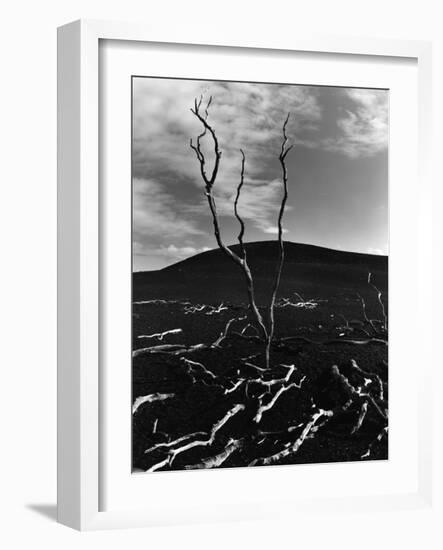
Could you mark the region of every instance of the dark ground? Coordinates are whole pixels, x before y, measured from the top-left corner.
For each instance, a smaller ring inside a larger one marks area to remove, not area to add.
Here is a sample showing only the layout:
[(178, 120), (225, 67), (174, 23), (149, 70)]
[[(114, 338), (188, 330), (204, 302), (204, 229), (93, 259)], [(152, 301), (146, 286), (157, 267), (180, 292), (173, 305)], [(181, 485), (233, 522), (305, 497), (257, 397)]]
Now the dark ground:
[[(133, 467), (135, 471), (181, 469), (191, 466), (210, 467), (209, 458), (220, 457), (219, 467), (236, 467), (263, 463), (263, 459), (288, 448), (294, 451), (272, 463), (286, 464), (384, 459), (388, 458), (387, 418), (388, 346), (377, 289), (381, 291), (381, 301), (387, 307), (387, 258), (334, 251), (311, 246), (285, 243), (286, 259), (275, 312), (276, 329), (269, 370), (263, 373), (263, 344), (252, 327), (241, 333), (252, 319), (248, 311), (246, 289), (241, 271), (219, 250), (206, 252), (157, 272), (134, 273), (133, 279), (133, 401), (142, 396), (154, 395), (153, 400), (139, 405), (133, 415)], [(248, 243), (248, 258), (256, 281), (257, 301), (260, 306), (267, 303), (274, 276), (277, 242)], [(237, 404), (242, 407), (218, 429), (210, 441), (211, 431)], [(258, 408), (269, 403), (282, 388), (281, 394), (257, 423), (256, 416)], [(334, 412), (332, 416), (324, 416), (308, 430), (313, 416), (321, 410)], [(234, 317), (226, 338), (217, 346), (211, 346)], [(192, 446), (172, 456), (174, 450), (200, 439), (208, 444)], [(162, 337), (138, 338), (174, 329), (182, 330)], [(172, 441), (195, 432), (202, 433), (169, 445)], [(205, 344), (204, 349), (185, 350), (197, 344)], [(277, 380), (276, 384), (263, 385), (263, 381)], [(171, 348), (156, 348), (164, 345), (176, 345)], [(297, 440), (300, 444), (297, 449), (292, 448)], [(152, 349), (137, 353), (142, 347)], [(291, 375), (288, 365), (295, 365)], [(341, 377), (332, 369), (335, 364)]]

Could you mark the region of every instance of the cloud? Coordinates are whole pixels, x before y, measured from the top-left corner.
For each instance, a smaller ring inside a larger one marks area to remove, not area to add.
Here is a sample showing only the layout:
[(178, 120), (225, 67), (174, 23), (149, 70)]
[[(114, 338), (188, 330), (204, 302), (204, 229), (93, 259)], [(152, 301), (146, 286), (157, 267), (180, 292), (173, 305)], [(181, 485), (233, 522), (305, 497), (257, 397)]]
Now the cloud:
[(211, 248), (206, 246), (198, 248), (191, 246), (185, 246), (181, 247), (171, 244), (166, 247), (162, 247), (159, 251), (162, 255), (178, 260), (193, 256), (200, 253), (211, 250)]
[(367, 249), (367, 253), (369, 254), (376, 255), (387, 255), (387, 252), (384, 250), (380, 248), (374, 247), (370, 247)]
[(342, 114), (337, 120), (337, 126), (340, 131), (336, 137), (325, 139), (323, 143), (324, 149), (343, 153), (352, 158), (372, 156), (388, 148), (389, 128), (388, 96), (386, 90), (350, 89), (345, 89), (342, 94), (351, 102), (348, 109), (342, 109)]
[[(278, 234), (278, 227), (274, 226), (270, 226), (263, 229), (264, 232), (268, 234)], [(283, 234), (284, 234), (288, 232), (288, 230), (283, 228)]]
[[(194, 103), (194, 99), (204, 93), (207, 99), (211, 94), (213, 98), (209, 113), (209, 121), (216, 131), (222, 152), (222, 157), (214, 191), (217, 195), (221, 215), (232, 214), (232, 202), (239, 179), (241, 160), (239, 149), (243, 149), (246, 156), (245, 184), (240, 203), (242, 215), (246, 219), (254, 220), (256, 226), (263, 229), (270, 226), (281, 194), (281, 185), (274, 178), (281, 171), (277, 160), (282, 138), (282, 125), (289, 111), (291, 115), (287, 131), (290, 136), (302, 135), (304, 128), (314, 129), (321, 118), (321, 109), (317, 100), (316, 90), (310, 87), (216, 82), (186, 81), (163, 79), (139, 78), (134, 80), (133, 168), (135, 176), (146, 179), (153, 179), (163, 184), (173, 182), (187, 189), (202, 189), (199, 165), (189, 145), (190, 137), (196, 137), (201, 131), (201, 125), (190, 110)], [(207, 135), (204, 146), (209, 166), (213, 161), (213, 146)]]
[(196, 226), (194, 221), (187, 219), (173, 208), (175, 201), (171, 194), (165, 191), (164, 187), (154, 180), (141, 178), (134, 178), (133, 183), (133, 243), (135, 253), (142, 253), (145, 248), (160, 239), (171, 238), (175, 239), (193, 235), (198, 235), (203, 232)]
[[(272, 233), (270, 229), (277, 218), (278, 212), (280, 207), (283, 191), (282, 182), (276, 179), (269, 181), (246, 179), (238, 203), (238, 212), (243, 221), (252, 223), (254, 227), (266, 233)], [(221, 189), (217, 187), (214, 192), (218, 217), (234, 217), (234, 203), (236, 191), (229, 189)], [(198, 203), (187, 207), (188, 212), (197, 213), (204, 211), (209, 215), (205, 197)], [(292, 206), (286, 205), (285, 212), (292, 210)]]

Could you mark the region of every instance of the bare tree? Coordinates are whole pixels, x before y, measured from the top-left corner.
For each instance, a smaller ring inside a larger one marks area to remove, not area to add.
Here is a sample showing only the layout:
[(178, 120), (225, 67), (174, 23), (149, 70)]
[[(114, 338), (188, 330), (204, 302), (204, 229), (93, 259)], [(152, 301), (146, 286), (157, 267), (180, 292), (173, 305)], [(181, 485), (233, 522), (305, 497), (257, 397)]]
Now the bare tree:
[[(208, 122), (209, 108), (212, 102), (212, 95), (209, 99), (202, 113), (203, 96), (199, 100), (195, 99), (194, 106), (191, 111), (204, 127), (202, 133), (197, 136), (195, 144), (191, 137), (190, 146), (194, 151), (200, 166), (200, 171), (205, 187), (205, 191), (212, 218), (215, 238), (220, 249), (235, 263), (240, 267), (244, 275), (246, 283), (250, 308), (261, 335), (265, 343), (265, 363), (268, 368), (270, 364), (270, 350), (275, 328), (274, 308), (281, 277), (284, 260), (284, 252), (282, 220), (288, 196), (287, 179), (286, 157), (292, 146), (288, 146), (288, 139), (286, 130), (290, 115), (288, 114), (283, 125), (283, 136), (279, 158), (282, 171), (283, 194), (278, 217), (278, 235), (279, 251), (271, 298), (268, 308), (268, 318), (266, 322), (257, 305), (252, 274), (248, 263), (246, 250), (243, 239), (245, 228), (245, 224), (238, 211), (238, 204), (244, 183), (245, 165), (245, 152), (240, 148), (241, 160), (240, 178), (234, 202), (234, 214), (240, 225), (240, 231), (237, 238), (240, 246), (240, 256), (232, 250), (222, 241), (216, 205), (213, 190), (217, 177), (222, 154), (215, 131)], [(208, 135), (212, 139), (215, 157), (212, 169), (207, 167), (207, 160), (201, 146), (203, 138)]]

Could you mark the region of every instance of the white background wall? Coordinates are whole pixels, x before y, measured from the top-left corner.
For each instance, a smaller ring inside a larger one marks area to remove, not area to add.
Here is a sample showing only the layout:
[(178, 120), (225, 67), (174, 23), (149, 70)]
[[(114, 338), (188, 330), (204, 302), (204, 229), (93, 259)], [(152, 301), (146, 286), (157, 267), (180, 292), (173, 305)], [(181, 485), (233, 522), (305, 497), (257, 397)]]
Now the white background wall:
[[(191, 548), (195, 549), (296, 547), (319, 548), (440, 548), (442, 543), (441, 475), (437, 474), (437, 502), (433, 511), (403, 512), (366, 517), (357, 513), (349, 516), (294, 517), (291, 525), (274, 522), (164, 529), (136, 530), (80, 534), (58, 525), (47, 516), (55, 516), (56, 344), (56, 27), (79, 17), (144, 21), (165, 27), (185, 25), (191, 36), (197, 25), (229, 30), (259, 27), (264, 34), (295, 34), (298, 28), (312, 28), (313, 32), (434, 40), (435, 49), (434, 74), (436, 148), (442, 147), (443, 47), (443, 18), (437, 1), (337, 0), (320, 0), (308, 2), (276, 0), (259, 4), (258, 0), (182, 1), (93, 0), (17, 1), (2, 8), (0, 84), (1, 173), (0, 228), (1, 243), (0, 354), (0, 410), (1, 513), (0, 544), (5, 548), (96, 548), (98, 544), (112, 548)], [(434, 427), (438, 438), (437, 461), (441, 456), (441, 422)], [(440, 392), (436, 387), (436, 412), (441, 418)], [(441, 166), (435, 166), (435, 181), (443, 183)], [(436, 235), (436, 247), (442, 251), (443, 231)], [(435, 279), (441, 283), (442, 265), (439, 261)], [(435, 205), (438, 221), (441, 208)]]

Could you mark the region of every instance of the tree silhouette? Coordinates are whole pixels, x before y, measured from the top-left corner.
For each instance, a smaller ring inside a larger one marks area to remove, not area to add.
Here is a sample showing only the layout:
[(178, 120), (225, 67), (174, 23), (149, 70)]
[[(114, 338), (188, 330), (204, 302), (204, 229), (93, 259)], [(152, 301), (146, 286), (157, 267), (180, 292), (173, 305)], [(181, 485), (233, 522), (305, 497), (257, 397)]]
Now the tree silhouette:
[[(240, 178), (233, 206), (234, 214), (240, 225), (240, 231), (237, 238), (240, 246), (240, 256), (224, 243), (221, 235), (216, 203), (213, 192), (219, 169), (222, 154), (214, 128), (208, 123), (209, 111), (212, 101), (212, 95), (209, 99), (205, 107), (202, 107), (203, 95), (199, 100), (195, 99), (194, 106), (191, 111), (200, 122), (204, 130), (197, 137), (195, 141), (191, 138), (190, 146), (195, 153), (199, 163), (201, 176), (205, 187), (205, 192), (212, 217), (215, 238), (219, 247), (242, 271), (245, 278), (250, 308), (258, 331), (263, 339), (265, 346), (265, 366), (270, 367), (270, 351), (275, 329), (274, 309), (284, 261), (283, 227), (282, 222), (288, 195), (286, 157), (292, 147), (288, 142), (286, 130), (290, 115), (288, 114), (283, 124), (282, 131), (282, 140), (279, 158), (282, 174), (283, 194), (280, 206), (277, 223), (278, 233), (278, 257), (270, 301), (266, 309), (266, 317), (261, 313), (256, 301), (253, 277), (248, 263), (246, 250), (243, 239), (245, 230), (245, 224), (238, 211), (238, 204), (244, 183), (245, 167), (245, 152), (240, 148), (241, 160)], [(206, 157), (202, 150), (202, 139), (209, 136), (213, 143), (215, 158), (212, 168), (208, 167)]]

